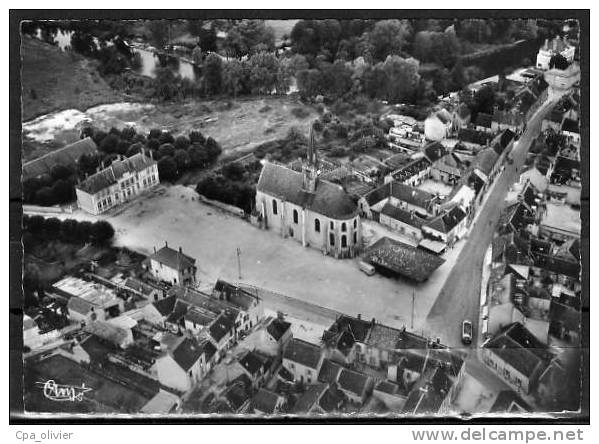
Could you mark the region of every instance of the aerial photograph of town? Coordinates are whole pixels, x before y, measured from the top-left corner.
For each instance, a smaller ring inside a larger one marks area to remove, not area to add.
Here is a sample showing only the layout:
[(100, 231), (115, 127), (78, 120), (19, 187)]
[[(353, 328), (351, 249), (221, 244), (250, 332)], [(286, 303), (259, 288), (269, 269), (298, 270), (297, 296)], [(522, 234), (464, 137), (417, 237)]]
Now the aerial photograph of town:
[(582, 186), (589, 140), (581, 139), (582, 86), (580, 21), (570, 18), (500, 18), (436, 17), (432, 17), (247, 19), (243, 18), (33, 19), (19, 22), (21, 128), (21, 151), (22, 229), (22, 413), (27, 417), (111, 416), (144, 417), (391, 417), (396, 418), (577, 417), (590, 393), (583, 367), (590, 357), (581, 318), (590, 306), (580, 264), (584, 241), (581, 213), (589, 194)]

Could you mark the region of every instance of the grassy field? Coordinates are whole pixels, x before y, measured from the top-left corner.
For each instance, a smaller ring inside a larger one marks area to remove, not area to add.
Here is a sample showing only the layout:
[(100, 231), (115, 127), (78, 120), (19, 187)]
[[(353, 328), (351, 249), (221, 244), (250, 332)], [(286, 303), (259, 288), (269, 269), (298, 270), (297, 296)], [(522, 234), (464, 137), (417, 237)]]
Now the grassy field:
[(59, 48), (24, 35), (21, 48), (22, 68), (22, 120), (26, 121), (53, 111), (71, 108), (83, 110), (98, 104), (107, 103), (123, 100), (122, 96), (109, 87), (99, 74), (92, 62), (72, 53), (64, 53)]

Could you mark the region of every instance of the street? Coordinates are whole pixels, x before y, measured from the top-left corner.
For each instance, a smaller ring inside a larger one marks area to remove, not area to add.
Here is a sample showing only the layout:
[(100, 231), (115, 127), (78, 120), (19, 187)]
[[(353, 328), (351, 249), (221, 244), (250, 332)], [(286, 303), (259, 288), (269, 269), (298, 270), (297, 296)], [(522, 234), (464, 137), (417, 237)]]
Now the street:
[(504, 199), (510, 186), (518, 179), (518, 172), (524, 163), (531, 144), (539, 134), (542, 120), (557, 100), (555, 98), (541, 107), (528, 123), (526, 128), (512, 151), (514, 162), (511, 166), (506, 163), (505, 170), (496, 178), (494, 186), (489, 189), (488, 194), (466, 242), (438, 297), (427, 316), (426, 324), (428, 332), (440, 338), (443, 343), (452, 347), (465, 347), (461, 341), (461, 326), (464, 319), (472, 321), (474, 328), (474, 337), (478, 332), (478, 324), (480, 301), (481, 274), (484, 255), (492, 239), (495, 228), (504, 205)]

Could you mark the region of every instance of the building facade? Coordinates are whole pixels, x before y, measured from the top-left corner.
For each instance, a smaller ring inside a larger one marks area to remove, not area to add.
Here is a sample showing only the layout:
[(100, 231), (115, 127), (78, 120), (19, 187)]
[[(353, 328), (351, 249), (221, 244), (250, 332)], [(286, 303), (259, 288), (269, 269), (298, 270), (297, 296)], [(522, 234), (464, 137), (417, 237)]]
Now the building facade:
[(338, 185), (319, 179), (318, 162), (311, 142), (307, 160), (301, 173), (280, 165), (267, 162), (263, 167), (257, 187), (256, 196), (256, 209), (261, 227), (275, 231), (285, 238), (291, 238), (299, 242), (304, 246), (310, 246), (336, 258), (355, 257), (361, 250), (362, 238), (361, 225), (356, 202)]
[(103, 213), (119, 205), (132, 199), (138, 195), (160, 183), (158, 172), (157, 163), (151, 156), (147, 157), (143, 151), (129, 158), (122, 158), (113, 162), (109, 167), (105, 168), (90, 176), (76, 186), (77, 201), (80, 208), (87, 212), (95, 215)]

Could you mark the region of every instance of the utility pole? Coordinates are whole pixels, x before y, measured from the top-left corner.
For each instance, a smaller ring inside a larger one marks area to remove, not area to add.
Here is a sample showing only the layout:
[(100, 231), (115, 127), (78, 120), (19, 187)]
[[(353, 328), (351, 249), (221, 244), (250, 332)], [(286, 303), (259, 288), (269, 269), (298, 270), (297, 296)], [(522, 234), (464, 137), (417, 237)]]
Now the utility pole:
[(412, 298), (412, 302), (411, 319), (411, 327), (412, 331), (414, 327), (413, 320), (414, 322), (414, 314), (415, 296), (415, 291), (413, 288)]
[(240, 280), (242, 279), (241, 270), (241, 261), (240, 259), (241, 251), (239, 247), (237, 247), (236, 252), (237, 256), (238, 274), (238, 279)]

